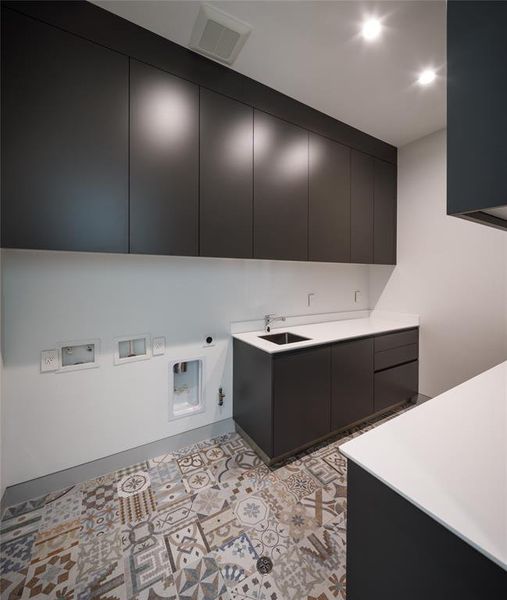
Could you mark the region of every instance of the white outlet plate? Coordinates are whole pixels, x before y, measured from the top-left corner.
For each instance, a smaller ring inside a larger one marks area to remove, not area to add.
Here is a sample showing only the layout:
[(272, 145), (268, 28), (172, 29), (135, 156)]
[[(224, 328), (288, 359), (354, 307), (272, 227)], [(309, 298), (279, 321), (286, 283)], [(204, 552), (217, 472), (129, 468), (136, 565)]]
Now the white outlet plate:
[(59, 355), (57, 348), (50, 350), (42, 350), (41, 355), (40, 368), (41, 372), (54, 372), (58, 370), (60, 366)]
[(154, 338), (153, 339), (153, 345), (152, 352), (153, 356), (165, 355), (165, 337), (156, 337)]

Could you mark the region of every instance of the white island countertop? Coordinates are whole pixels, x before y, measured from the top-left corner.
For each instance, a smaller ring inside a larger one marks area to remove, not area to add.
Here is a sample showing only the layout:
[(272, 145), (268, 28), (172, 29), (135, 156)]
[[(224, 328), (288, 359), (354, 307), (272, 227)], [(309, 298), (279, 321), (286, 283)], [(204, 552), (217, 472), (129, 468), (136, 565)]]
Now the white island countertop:
[(349, 459), (364, 469), (506, 570), (507, 566), (507, 361), (342, 445), (339, 450)]
[(365, 318), (351, 318), (340, 320), (292, 326), (278, 321), (274, 323), (270, 333), (273, 334), (285, 332), (290, 332), (308, 338), (308, 340), (281, 345), (263, 339), (259, 336), (267, 335), (264, 330), (260, 330), (243, 333), (234, 333), (233, 338), (240, 340), (268, 353), (272, 354), (361, 337), (372, 336), (378, 334), (391, 332), (420, 326), (418, 316), (405, 314), (394, 314), (378, 316), (373, 314)]

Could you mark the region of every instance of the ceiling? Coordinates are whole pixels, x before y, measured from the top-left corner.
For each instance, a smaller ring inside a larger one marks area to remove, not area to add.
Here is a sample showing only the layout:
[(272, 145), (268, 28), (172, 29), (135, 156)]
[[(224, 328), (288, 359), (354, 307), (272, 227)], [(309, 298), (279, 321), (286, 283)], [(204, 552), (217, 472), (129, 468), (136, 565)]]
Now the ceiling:
[[(223, 1), (210, 3), (251, 25), (254, 30), (231, 68), (374, 136), (399, 147), (445, 126), (445, 79), (446, 9), (445, 2), (432, 0), (363, 2), (357, 1)], [(187, 47), (200, 3), (192, 0), (178, 1), (95, 0), (94, 3), (177, 43)], [(380, 39), (368, 43), (358, 34), (363, 18), (371, 15), (381, 18), (384, 30)], [(436, 68), (438, 76), (434, 84), (424, 88), (415, 82), (419, 72), (429, 66)]]

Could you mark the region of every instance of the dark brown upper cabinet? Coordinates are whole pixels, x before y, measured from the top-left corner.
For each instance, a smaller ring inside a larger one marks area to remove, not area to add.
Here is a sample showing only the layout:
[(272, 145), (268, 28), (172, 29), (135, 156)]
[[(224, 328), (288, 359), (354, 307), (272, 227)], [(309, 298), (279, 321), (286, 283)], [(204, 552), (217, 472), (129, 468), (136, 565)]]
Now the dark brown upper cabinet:
[(260, 111), (254, 111), (254, 257), (265, 259), (294, 260), (307, 260), (308, 256), (308, 134), (306, 130)]
[(77, 251), (124, 252), (128, 251), (128, 58), (115, 52), (7, 9), (2, 8), (2, 243), (4, 247)]
[(350, 149), (336, 142), (310, 132), (309, 142), (309, 261), (350, 262), (350, 221), (351, 213), (350, 190)]
[(374, 159), (370, 156), (352, 149), (351, 157), (351, 262), (370, 264), (374, 262), (373, 240), (374, 230)]
[(131, 59), (130, 70), (130, 252), (137, 253), (180, 255), (198, 255), (199, 133), (199, 87), (151, 66)]
[(200, 93), (200, 256), (251, 258), (253, 253), (253, 108), (211, 91), (201, 88)]
[(375, 264), (396, 264), (396, 231), (397, 209), (397, 169), (396, 165), (375, 159), (374, 164), (374, 222), (373, 245), (373, 256)]

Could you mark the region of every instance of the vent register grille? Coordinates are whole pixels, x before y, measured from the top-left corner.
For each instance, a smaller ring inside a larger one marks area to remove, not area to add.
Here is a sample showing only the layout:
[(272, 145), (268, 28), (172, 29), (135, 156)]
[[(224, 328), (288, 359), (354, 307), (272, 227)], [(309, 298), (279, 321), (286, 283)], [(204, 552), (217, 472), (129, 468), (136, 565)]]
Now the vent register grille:
[(251, 27), (247, 24), (210, 5), (201, 5), (191, 36), (190, 47), (198, 52), (221, 62), (232, 64), (246, 41), (251, 31)]

